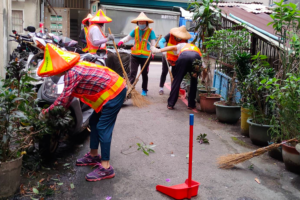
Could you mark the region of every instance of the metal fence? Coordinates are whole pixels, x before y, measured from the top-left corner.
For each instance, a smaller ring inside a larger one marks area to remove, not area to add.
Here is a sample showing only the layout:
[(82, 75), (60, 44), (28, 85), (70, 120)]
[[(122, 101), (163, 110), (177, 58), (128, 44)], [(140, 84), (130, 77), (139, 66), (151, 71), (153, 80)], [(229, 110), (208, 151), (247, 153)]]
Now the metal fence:
[[(261, 52), (262, 55), (266, 55), (268, 58), (268, 63), (269, 61), (271, 67), (275, 68), (275, 70), (278, 70), (279, 49), (278, 47), (267, 40), (256, 34), (249, 31), (251, 34), (251, 45), (250, 49), (246, 49), (243, 51), (249, 52), (253, 55), (255, 55), (259, 52)], [(231, 21), (224, 17), (223, 16), (221, 21), (222, 25), (222, 29), (225, 29), (232, 28), (235, 26), (237, 26), (237, 24)], [(219, 67), (221, 66), (217, 66), (215, 67)], [(235, 27), (238, 28), (240, 27)]]

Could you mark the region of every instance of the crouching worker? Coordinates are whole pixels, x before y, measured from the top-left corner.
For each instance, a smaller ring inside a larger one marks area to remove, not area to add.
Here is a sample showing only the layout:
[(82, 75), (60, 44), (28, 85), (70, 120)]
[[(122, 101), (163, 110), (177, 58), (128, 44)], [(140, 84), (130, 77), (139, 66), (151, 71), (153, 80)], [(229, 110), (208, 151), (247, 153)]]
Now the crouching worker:
[[(98, 165), (94, 171), (86, 175), (86, 181), (98, 181), (104, 179), (113, 178), (115, 175), (113, 167), (110, 164), (110, 151), (112, 135), (117, 116), (126, 96), (126, 84), (123, 78), (109, 68), (92, 63), (79, 61), (80, 55), (72, 52), (63, 51), (51, 44), (46, 45), (44, 59), (38, 69), (38, 75), (43, 77), (52, 76), (64, 76), (64, 89), (62, 93), (50, 107), (40, 113), (40, 119), (45, 119), (45, 113), (57, 106), (62, 105), (67, 109), (74, 97), (79, 98), (82, 102), (90, 106), (94, 111), (90, 119), (90, 126), (91, 130), (90, 137), (90, 152), (76, 161), (76, 166)], [(101, 157), (98, 153), (99, 142), (101, 149)]]
[[(178, 99), (179, 89), (180, 91), (180, 85), (183, 79), (187, 72), (189, 72), (191, 76), (190, 89), (188, 97), (188, 109), (194, 109), (196, 106), (196, 101), (195, 101), (197, 89), (198, 78), (200, 71), (201, 66), (202, 68), (201, 60), (201, 56), (202, 56), (201, 52), (198, 47), (193, 44), (185, 43), (179, 43), (178, 45), (166, 47), (162, 49), (158, 49), (154, 47), (150, 47), (153, 54), (162, 52), (173, 51), (177, 51), (178, 59), (175, 66), (176, 72), (171, 88), (170, 96), (168, 99), (168, 103), (167, 108), (171, 110), (173, 109)], [(187, 31), (185, 34), (189, 34), (191, 39), (191, 36)]]

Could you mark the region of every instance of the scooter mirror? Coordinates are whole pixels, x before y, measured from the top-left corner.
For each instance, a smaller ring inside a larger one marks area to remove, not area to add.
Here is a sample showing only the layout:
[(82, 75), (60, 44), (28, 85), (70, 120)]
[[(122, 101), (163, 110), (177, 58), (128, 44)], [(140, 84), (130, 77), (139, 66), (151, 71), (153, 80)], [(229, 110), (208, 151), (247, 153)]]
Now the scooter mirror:
[(48, 33), (48, 29), (46, 28), (44, 28), (44, 32), (47, 33)]
[(57, 84), (60, 78), (60, 76), (52, 76), (50, 77), (52, 81), (56, 84)]
[(29, 32), (34, 33), (36, 31), (35, 27), (31, 26), (28, 26), (27, 29)]

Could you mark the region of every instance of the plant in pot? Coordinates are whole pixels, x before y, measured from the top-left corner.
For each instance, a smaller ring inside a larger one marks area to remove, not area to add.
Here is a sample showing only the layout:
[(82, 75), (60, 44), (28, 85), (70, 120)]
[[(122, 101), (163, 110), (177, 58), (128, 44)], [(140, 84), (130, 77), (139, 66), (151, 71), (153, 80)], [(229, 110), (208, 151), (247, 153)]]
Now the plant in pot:
[(273, 79), (275, 75), (275, 69), (271, 68), (269, 64), (266, 60), (268, 56), (262, 55), (261, 56), (259, 51), (258, 54), (252, 57), (253, 63), (253, 67), (250, 71), (250, 73), (247, 77), (243, 83), (245, 87), (246, 91), (248, 95), (249, 109), (251, 113), (251, 118), (248, 118), (247, 122), (249, 125), (249, 134), (251, 141), (255, 144), (263, 146), (268, 145), (268, 141), (271, 141), (270, 133), (273, 126), (271, 124), (271, 120), (274, 114), (274, 100), (268, 96), (273, 93), (273, 87), (263, 87), (262, 83), (264, 83), (264, 80)]
[(242, 52), (244, 53), (237, 53), (237, 55), (235, 55), (236, 64), (234, 70), (235, 68), (235, 72), (237, 81), (237, 88), (241, 95), (240, 103), (241, 107), (241, 134), (245, 136), (249, 136), (249, 125), (247, 122), (248, 118), (252, 116), (249, 109), (248, 96), (249, 95), (245, 86), (243, 83), (247, 76), (250, 72), (251, 67), (252, 69), (251, 58), (251, 54), (246, 52)]
[(21, 61), (12, 61), (9, 66), (9, 77), (11, 78), (6, 81), (2, 80), (0, 83), (0, 198), (5, 198), (13, 194), (19, 188), (21, 168), (22, 166), (22, 156), (27, 148), (32, 145), (32, 141), (30, 137), (31, 130), (30, 127), (21, 127), (21, 120), (26, 118), (25, 114), (18, 108), (27, 103), (26, 98), (26, 93), (22, 92), (26, 90), (25, 84), (28, 77), (23, 70), (24, 67)]
[[(216, 63), (219, 63), (225, 66), (231, 70), (233, 74), (231, 81), (227, 90), (227, 99), (213, 103), (216, 107), (216, 112), (218, 120), (222, 122), (231, 123), (236, 123), (239, 119), (241, 115), (240, 106), (236, 100), (237, 84), (237, 79), (236, 81), (237, 74), (234, 69), (238, 68), (240, 63), (238, 59), (244, 58), (242, 52), (244, 51), (248, 51), (250, 44), (249, 40), (244, 38), (250, 38), (250, 34), (241, 26), (236, 26), (229, 29), (222, 29), (224, 30), (215, 31), (212, 37), (208, 38), (205, 44), (207, 48), (207, 53), (211, 53), (214, 52), (217, 56)], [(243, 81), (242, 77), (241, 77), (239, 72), (239, 81)]]
[[(193, 41), (193, 43), (199, 40), (198, 44), (199, 48), (202, 48), (202, 52), (205, 53), (206, 51), (206, 45), (204, 44), (204, 40), (212, 36), (215, 30), (220, 29), (221, 25), (221, 11), (218, 7), (218, 0), (214, 1), (215, 0), (205, 0), (199, 1), (195, 0), (190, 3), (188, 8), (194, 13), (193, 18), (194, 23), (195, 21), (195, 30), (196, 36)], [(207, 63), (207, 66), (205, 70), (206, 74), (205, 86), (207, 93), (200, 94), (200, 102), (201, 110), (210, 113), (215, 113), (215, 106), (212, 104), (216, 101), (220, 100), (220, 95), (213, 94), (211, 90), (211, 74), (210, 67), (211, 65), (209, 61), (209, 54), (204, 54), (203, 55), (203, 61)]]
[[(297, 5), (292, 3), (286, 4), (282, 1), (274, 3), (278, 6), (274, 9), (274, 13), (270, 16), (274, 20), (268, 24), (273, 26), (276, 34), (280, 36), (279, 44), (280, 50), (278, 51), (279, 57), (278, 64), (279, 68), (275, 78), (262, 81), (263, 88), (273, 87), (273, 92), (269, 97), (274, 100), (274, 107), (276, 107), (276, 111), (271, 122), (273, 126), (272, 133), (272, 138), (273, 142), (278, 142), (294, 138), (300, 139), (300, 104), (299, 100), (300, 96), (300, 68), (299, 64), (300, 56), (300, 39), (299, 41), (300, 28), (299, 23), (300, 11), (297, 7)], [(286, 169), (300, 174), (300, 151), (295, 147), (300, 146), (300, 144), (295, 142), (293, 143), (287, 143), (282, 145), (282, 155)]]
[(295, 172), (300, 174), (300, 156), (299, 152), (295, 148), (298, 143), (299, 145), (300, 135), (300, 76), (300, 72), (296, 73), (288, 73), (286, 79), (282, 80), (275, 78), (263, 82), (265, 87), (270, 87), (274, 88), (273, 93), (269, 95), (270, 99), (274, 99), (274, 107), (276, 107), (276, 112), (272, 119), (271, 124), (273, 125), (271, 137), (274, 142), (283, 141), (294, 138), (298, 139), (298, 142), (294, 142), (288, 143), (282, 145), (282, 154), (285, 165), (288, 170)]

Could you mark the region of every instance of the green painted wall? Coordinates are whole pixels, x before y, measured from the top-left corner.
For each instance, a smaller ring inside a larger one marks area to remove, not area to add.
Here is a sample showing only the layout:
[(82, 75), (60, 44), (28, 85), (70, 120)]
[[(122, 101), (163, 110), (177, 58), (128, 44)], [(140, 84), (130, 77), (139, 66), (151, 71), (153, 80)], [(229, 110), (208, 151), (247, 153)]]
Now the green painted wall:
[(173, 7), (174, 6), (178, 6), (182, 7), (186, 9), (188, 5), (188, 0), (179, 0), (175, 1), (161, 0), (163, 1), (157, 0), (100, 0), (100, 4), (113, 5), (125, 6), (136, 7), (152, 8), (159, 9), (167, 9), (171, 10)]

